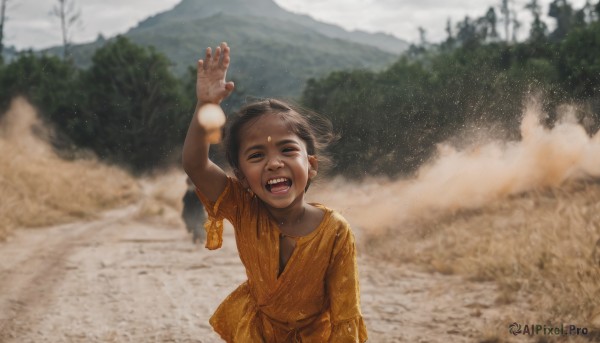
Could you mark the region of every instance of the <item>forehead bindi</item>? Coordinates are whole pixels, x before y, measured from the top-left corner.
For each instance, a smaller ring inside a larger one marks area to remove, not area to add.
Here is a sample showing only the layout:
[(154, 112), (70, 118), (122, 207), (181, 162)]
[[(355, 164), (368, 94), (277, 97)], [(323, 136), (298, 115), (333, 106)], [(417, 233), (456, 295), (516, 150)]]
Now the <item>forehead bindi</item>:
[(242, 127), (240, 141), (241, 148), (240, 151), (244, 151), (247, 147), (259, 144), (269, 145), (276, 144), (281, 141), (294, 141), (299, 144), (303, 142), (288, 126), (280, 116), (276, 115), (263, 115), (255, 120), (246, 124)]

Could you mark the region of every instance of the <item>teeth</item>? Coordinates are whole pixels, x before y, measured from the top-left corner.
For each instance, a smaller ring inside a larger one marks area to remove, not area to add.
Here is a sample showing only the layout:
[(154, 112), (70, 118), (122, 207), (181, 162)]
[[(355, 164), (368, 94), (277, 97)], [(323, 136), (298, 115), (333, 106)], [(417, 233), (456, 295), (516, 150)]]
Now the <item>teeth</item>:
[(268, 181), (269, 186), (270, 185), (278, 183), (287, 181), (287, 179), (285, 178), (276, 178), (278, 179), (273, 179)]

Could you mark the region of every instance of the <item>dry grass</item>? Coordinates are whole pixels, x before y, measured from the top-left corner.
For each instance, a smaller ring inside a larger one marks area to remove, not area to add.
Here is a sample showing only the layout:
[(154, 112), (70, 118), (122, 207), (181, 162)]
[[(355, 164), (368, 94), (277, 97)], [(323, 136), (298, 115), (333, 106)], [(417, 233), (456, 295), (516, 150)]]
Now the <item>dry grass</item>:
[(419, 264), (432, 271), (464, 275), (474, 281), (493, 280), (499, 283), (501, 291), (496, 303), (501, 304), (523, 301), (523, 305), (530, 303), (539, 315), (538, 320), (559, 320), (591, 325), (595, 314), (600, 311), (600, 266), (596, 265), (593, 258), (596, 241), (600, 236), (600, 184), (596, 182), (579, 182), (569, 184), (561, 188), (540, 192), (532, 192), (495, 202), (480, 210), (462, 211), (438, 217), (424, 218), (406, 224), (405, 233), (401, 239), (390, 240), (388, 236), (396, 233), (391, 230), (385, 235), (372, 236), (368, 244), (370, 251), (388, 259)]
[[(562, 121), (551, 130), (541, 126), (538, 119), (544, 115), (534, 101), (526, 110), (522, 126), (523, 141), (517, 142), (488, 142), (460, 151), (441, 145), (438, 159), (423, 167), (415, 178), (402, 180), (369, 179), (357, 185), (338, 178), (324, 182), (312, 197), (340, 211), (350, 222), (358, 233), (364, 251), (387, 260), (415, 264), (432, 272), (462, 275), (473, 281), (496, 281), (501, 288), (496, 301), (498, 305), (513, 304), (519, 311), (511, 320), (529, 320), (533, 322), (569, 323), (600, 328), (600, 200), (600, 133), (590, 138), (576, 122), (572, 109), (565, 108)], [(493, 341), (498, 338), (493, 335), (484, 338)]]
[(44, 141), (32, 133), (32, 127), (40, 131), (41, 126), (33, 108), (22, 99), (16, 99), (0, 123), (0, 193), (2, 197), (0, 204), (0, 238), (4, 238), (14, 229), (20, 227), (37, 227), (60, 223), (93, 216), (100, 211), (136, 201), (139, 195), (139, 188), (135, 179), (121, 169), (104, 165), (93, 159), (84, 160), (66, 161), (58, 157)]

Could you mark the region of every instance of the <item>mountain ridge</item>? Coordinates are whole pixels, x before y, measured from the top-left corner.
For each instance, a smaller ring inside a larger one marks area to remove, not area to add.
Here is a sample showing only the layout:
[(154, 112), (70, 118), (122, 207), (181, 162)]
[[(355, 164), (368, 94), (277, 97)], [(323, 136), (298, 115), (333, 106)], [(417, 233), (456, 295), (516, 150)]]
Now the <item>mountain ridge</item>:
[(322, 22), (307, 15), (287, 11), (271, 0), (254, 0), (251, 5), (247, 2), (239, 0), (221, 0), (215, 3), (208, 0), (183, 0), (171, 10), (159, 13), (140, 22), (136, 27), (132, 28), (129, 32), (134, 31), (139, 28), (149, 27), (161, 21), (208, 18), (220, 12), (236, 16), (250, 16), (261, 17), (293, 22), (310, 28), (330, 38), (338, 38), (375, 47), (383, 51), (395, 54), (400, 54), (408, 48), (409, 43), (392, 35), (380, 32), (372, 33), (360, 30), (348, 31), (336, 25)]
[[(232, 61), (229, 74), (237, 83), (234, 104), (241, 104), (245, 97), (266, 97), (299, 98), (307, 79), (321, 77), (335, 70), (360, 69), (382, 70), (399, 58), (398, 54), (387, 52), (373, 46), (326, 35), (315, 28), (314, 21), (303, 22), (307, 17), (287, 12), (271, 0), (258, 0), (250, 4), (237, 0), (222, 0), (215, 2), (204, 0), (183, 0), (172, 9), (147, 18), (122, 35), (139, 45), (151, 47), (167, 56), (172, 63), (172, 68), (176, 75), (190, 77), (189, 67), (194, 68), (197, 60), (203, 56), (206, 46), (214, 46), (223, 41), (227, 41), (232, 49)], [(71, 46), (72, 57), (76, 64), (83, 68), (89, 67), (95, 50), (111, 42), (114, 38), (105, 39), (100, 37), (94, 42)], [(43, 51), (62, 56), (62, 47), (56, 47)]]

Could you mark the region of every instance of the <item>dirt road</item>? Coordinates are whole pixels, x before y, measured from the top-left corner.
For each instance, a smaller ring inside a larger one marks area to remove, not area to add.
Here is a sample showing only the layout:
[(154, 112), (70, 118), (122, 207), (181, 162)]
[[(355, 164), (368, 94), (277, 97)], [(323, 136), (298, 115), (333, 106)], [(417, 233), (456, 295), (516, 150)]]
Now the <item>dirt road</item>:
[[(98, 220), (40, 229), (20, 230), (6, 242), (0, 244), (0, 342), (221, 342), (208, 325), (208, 319), (223, 298), (246, 278), (236, 253), (232, 230), (226, 229), (223, 249), (211, 252), (192, 244), (184, 229), (133, 220), (134, 206), (106, 213)], [(362, 255), (359, 259), (363, 310), (371, 342), (476, 342), (488, 326), (509, 326), (497, 318), (503, 311), (493, 304), (497, 295), (493, 284), (467, 282), (458, 277), (417, 272), (409, 267), (397, 267)]]

